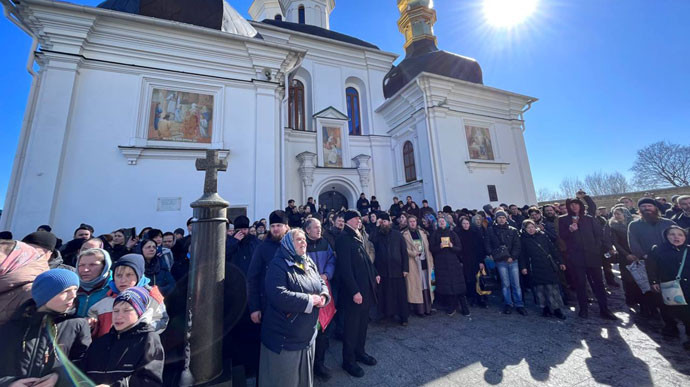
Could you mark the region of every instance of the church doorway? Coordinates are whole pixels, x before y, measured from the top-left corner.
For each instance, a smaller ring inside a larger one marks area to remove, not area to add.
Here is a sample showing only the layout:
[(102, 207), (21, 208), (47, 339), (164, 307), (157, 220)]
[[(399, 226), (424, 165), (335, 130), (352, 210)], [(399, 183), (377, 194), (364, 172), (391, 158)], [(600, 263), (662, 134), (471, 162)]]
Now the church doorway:
[(339, 211), (343, 208), (348, 209), (348, 201), (346, 197), (338, 191), (332, 190), (323, 193), (319, 195), (318, 202), (319, 205), (325, 205), (328, 211), (332, 210)]

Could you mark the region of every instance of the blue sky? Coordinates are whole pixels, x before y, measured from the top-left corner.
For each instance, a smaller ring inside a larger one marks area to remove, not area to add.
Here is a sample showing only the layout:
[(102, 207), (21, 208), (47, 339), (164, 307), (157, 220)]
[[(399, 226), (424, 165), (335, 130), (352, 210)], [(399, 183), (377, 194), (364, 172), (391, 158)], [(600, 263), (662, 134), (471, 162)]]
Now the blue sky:
[[(536, 189), (545, 188), (555, 190), (563, 177), (583, 176), (594, 171), (612, 172), (618, 170), (628, 175), (637, 149), (656, 141), (667, 140), (688, 144), (690, 128), (690, 24), (686, 19), (690, 13), (690, 0), (540, 0), (536, 12), (524, 23), (511, 29), (492, 28), (486, 21), (482, 9), (482, 0), (435, 0), (438, 19), (435, 30), (441, 49), (476, 58), (482, 66), (486, 85), (538, 97), (539, 101), (526, 116), (527, 123), (526, 140)], [(30, 85), (30, 78), (25, 66), (31, 41), (27, 36), (3, 17), (0, 21), (0, 43), (5, 51), (0, 67), (0, 110), (5, 114), (0, 133), (0, 207), (3, 206)], [(331, 29), (370, 41), (385, 50), (402, 54), (403, 39), (396, 26), (399, 15), (394, 0), (338, 0), (331, 18)], [(246, 16), (251, 0), (229, 0), (230, 4)], [(77, 0), (77, 4), (96, 5), (100, 0)]]

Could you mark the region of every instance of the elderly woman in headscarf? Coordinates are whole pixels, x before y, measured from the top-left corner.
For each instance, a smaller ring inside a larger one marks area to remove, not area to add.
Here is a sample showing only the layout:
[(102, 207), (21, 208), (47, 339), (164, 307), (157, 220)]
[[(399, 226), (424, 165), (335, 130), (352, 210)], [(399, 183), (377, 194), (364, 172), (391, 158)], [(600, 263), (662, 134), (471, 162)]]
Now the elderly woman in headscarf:
[(628, 225), (637, 218), (624, 206), (615, 206), (611, 211), (613, 215), (606, 226), (606, 235), (610, 236), (612, 245), (615, 249), (616, 262), (618, 263), (624, 290), (626, 304), (631, 307), (641, 303), (643, 300), (643, 296), (642, 292), (627, 268), (627, 266), (637, 259), (632, 253), (628, 243)]
[(325, 306), (331, 301), (327, 286), (319, 274), (317, 266), (306, 254), (307, 245), (306, 236), (302, 230), (295, 229), (288, 232), (281, 241), (281, 246), (276, 252), (275, 258), (271, 261), (266, 272), (265, 289), (267, 303), (263, 318), (261, 330), (261, 350), (259, 376), (259, 386), (279, 386), (292, 387), (313, 386), (313, 368), (319, 309)]
[(80, 285), (77, 294), (77, 310), (76, 315), (79, 317), (86, 317), (88, 309), (107, 296), (109, 288), (108, 284), (111, 279), (111, 274), (110, 270), (112, 264), (110, 256), (106, 250), (98, 248), (92, 248), (81, 252), (76, 259), (76, 263), (77, 273), (80, 279)]

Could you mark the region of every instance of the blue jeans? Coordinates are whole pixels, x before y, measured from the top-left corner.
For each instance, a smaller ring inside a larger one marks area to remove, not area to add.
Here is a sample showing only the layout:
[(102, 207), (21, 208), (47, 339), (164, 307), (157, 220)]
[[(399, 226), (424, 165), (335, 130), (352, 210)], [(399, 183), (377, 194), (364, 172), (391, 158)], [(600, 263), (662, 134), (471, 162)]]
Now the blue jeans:
[(502, 291), (505, 305), (518, 307), (524, 307), (520, 285), (519, 268), (517, 260), (513, 260), (513, 263), (508, 263), (507, 261), (495, 262), (500, 276), (502, 287)]

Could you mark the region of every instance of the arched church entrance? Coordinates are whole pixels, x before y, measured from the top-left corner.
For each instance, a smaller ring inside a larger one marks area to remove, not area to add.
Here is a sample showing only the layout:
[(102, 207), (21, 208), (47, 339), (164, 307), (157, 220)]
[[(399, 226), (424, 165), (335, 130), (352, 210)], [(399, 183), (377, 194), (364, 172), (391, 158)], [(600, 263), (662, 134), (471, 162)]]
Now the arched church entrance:
[(317, 184), (314, 190), (314, 197), (318, 197), (318, 206), (325, 204), (328, 210), (340, 211), (342, 208), (349, 209), (354, 206), (358, 196), (358, 187), (351, 180), (341, 176), (337, 176), (326, 180), (319, 184)]
[(332, 191), (327, 191), (320, 194), (318, 200), (319, 205), (325, 205), (328, 211), (332, 210), (339, 211), (343, 208), (347, 209), (349, 208), (347, 199), (344, 195), (339, 192), (335, 190), (330, 190)]

